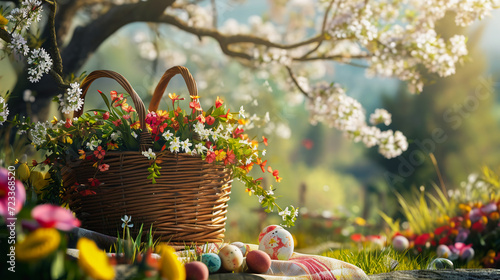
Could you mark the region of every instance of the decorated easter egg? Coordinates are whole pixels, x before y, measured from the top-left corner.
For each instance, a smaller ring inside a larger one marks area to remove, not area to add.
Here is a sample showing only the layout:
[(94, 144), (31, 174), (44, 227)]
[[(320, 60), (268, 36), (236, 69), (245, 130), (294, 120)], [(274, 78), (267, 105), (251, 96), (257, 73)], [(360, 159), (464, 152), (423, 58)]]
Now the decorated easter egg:
[(452, 253), (451, 251), (447, 245), (441, 244), (443, 245), (439, 245), (436, 250), (436, 254), (438, 258), (448, 258), (450, 257)]
[(201, 260), (207, 267), (210, 273), (214, 273), (218, 271), (220, 269), (221, 265), (221, 260), (219, 256), (217, 254), (213, 253), (206, 253), (201, 256)]
[(266, 253), (262, 251), (258, 250), (255, 250), (248, 253), (246, 259), (246, 263), (248, 267), (252, 272), (261, 274), (267, 272), (269, 269), (271, 265), (271, 260), (270, 256)]
[(280, 226), (272, 225), (267, 227), (262, 230), (259, 236), (259, 250), (266, 252), (272, 259), (277, 260), (288, 260), (292, 256), (294, 249), (294, 244), (292, 235), (286, 230)]
[(250, 250), (250, 246), (245, 244), (241, 242), (234, 242), (230, 244), (237, 247), (242, 251), (243, 256), (245, 257)]
[(393, 248), (397, 251), (404, 251), (408, 249), (409, 247), (409, 242), (407, 238), (403, 236), (399, 235), (397, 236), (395, 236), (392, 241)]
[(233, 245), (226, 245), (220, 250), (218, 255), (220, 256), (222, 266), (225, 270), (230, 271), (234, 271), (238, 269), (243, 263), (243, 255), (240, 249), (237, 247)]
[(449, 259), (443, 258), (435, 258), (427, 267), (427, 269), (431, 270), (448, 269), (452, 269), (454, 268), (453, 264)]
[(186, 280), (207, 280), (209, 276), (209, 271), (207, 267), (204, 263), (198, 261), (195, 261), (185, 264), (186, 276)]

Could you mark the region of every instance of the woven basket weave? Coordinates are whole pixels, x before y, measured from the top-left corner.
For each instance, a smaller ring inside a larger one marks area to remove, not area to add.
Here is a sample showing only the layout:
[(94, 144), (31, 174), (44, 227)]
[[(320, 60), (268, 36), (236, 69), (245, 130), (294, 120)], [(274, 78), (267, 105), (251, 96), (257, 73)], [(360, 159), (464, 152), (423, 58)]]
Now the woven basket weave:
[[(103, 183), (96, 191), (97, 194), (85, 196), (75, 195), (70, 196), (69, 205), (81, 221), (84, 228), (113, 236), (122, 231), (120, 219), (125, 215), (131, 216), (133, 225), (132, 233), (136, 233), (142, 223), (147, 231), (152, 223), (155, 237), (174, 245), (186, 245), (210, 242), (220, 242), (224, 237), (228, 201), (231, 189), (232, 175), (231, 170), (222, 165), (204, 162), (200, 157), (181, 153), (175, 154), (166, 151), (156, 154), (160, 160), (161, 174), (153, 185), (148, 178), (150, 162), (141, 152), (151, 147), (151, 136), (145, 128), (146, 111), (144, 104), (126, 79), (115, 71), (93, 71), (82, 83), (82, 96), (84, 100), (88, 89), (94, 80), (104, 77), (114, 79), (130, 94), (138, 114), (141, 127), (143, 131), (140, 136), (141, 151), (108, 151), (104, 158), (104, 163), (109, 164), (109, 170), (105, 172), (98, 172), (96, 178)], [(185, 81), (191, 95), (195, 96), (198, 94), (195, 81), (187, 69), (181, 66), (177, 66), (165, 71), (155, 91), (149, 109), (155, 111), (171, 78), (177, 74), (181, 74)], [(85, 182), (96, 174), (96, 170), (90, 161), (75, 160), (68, 163), (63, 172), (64, 186), (68, 188), (78, 182)], [(84, 108), (73, 115), (79, 118)]]

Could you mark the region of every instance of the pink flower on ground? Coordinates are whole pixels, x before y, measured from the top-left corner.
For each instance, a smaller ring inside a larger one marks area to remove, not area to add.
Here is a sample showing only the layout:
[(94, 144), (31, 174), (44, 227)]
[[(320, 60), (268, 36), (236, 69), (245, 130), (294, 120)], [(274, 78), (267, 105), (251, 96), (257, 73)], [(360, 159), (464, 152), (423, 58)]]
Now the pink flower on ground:
[(32, 218), (36, 220), (42, 227), (48, 228), (52, 227), (64, 231), (68, 231), (75, 227), (80, 226), (80, 221), (73, 216), (72, 212), (67, 209), (55, 205), (47, 204), (43, 204), (35, 207), (31, 212)]
[(14, 215), (9, 210), (14, 210), (14, 214), (19, 213), (26, 199), (26, 192), (23, 184), (19, 180), (15, 179), (14, 174), (9, 174), (8, 170), (0, 167), (0, 215), (5, 217)]

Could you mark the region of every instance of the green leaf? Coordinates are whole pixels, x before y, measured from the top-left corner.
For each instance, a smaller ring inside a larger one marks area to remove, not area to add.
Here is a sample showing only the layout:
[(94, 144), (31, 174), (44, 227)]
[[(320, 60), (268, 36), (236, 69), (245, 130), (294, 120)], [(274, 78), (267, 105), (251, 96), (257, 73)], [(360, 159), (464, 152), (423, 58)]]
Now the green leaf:
[(54, 261), (52, 262), (51, 269), (51, 278), (53, 279), (57, 279), (61, 278), (64, 274), (64, 267), (65, 253), (61, 251), (58, 251), (56, 254)]

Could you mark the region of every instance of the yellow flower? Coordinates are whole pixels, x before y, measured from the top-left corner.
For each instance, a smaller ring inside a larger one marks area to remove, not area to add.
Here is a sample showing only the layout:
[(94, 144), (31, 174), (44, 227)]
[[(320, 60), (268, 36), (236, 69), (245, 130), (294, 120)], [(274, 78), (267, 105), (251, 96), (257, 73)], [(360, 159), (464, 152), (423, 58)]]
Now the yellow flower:
[(63, 138), (63, 143), (65, 143), (72, 144), (73, 142), (72, 138), (68, 136), (64, 137), (66, 138)]
[(49, 183), (50, 175), (48, 172), (33, 171), (31, 174), (29, 178), (31, 185), (35, 188), (35, 192), (39, 194), (41, 193), (43, 188), (47, 186)]
[(9, 21), (4, 17), (5, 16), (0, 15), (0, 26), (2, 26), (7, 25)]
[(160, 244), (156, 249), (161, 256), (160, 265), (160, 273), (163, 278), (170, 280), (186, 280), (186, 273), (184, 265), (180, 262), (176, 254), (174, 249), (172, 247), (165, 244)]
[(366, 220), (360, 217), (356, 217), (354, 220), (354, 223), (360, 226), (362, 226), (366, 225)]
[(218, 151), (215, 151), (216, 157), (216, 161), (220, 161), (224, 160), (224, 159), (226, 156), (226, 152), (222, 150)]
[(26, 181), (30, 176), (30, 170), (26, 163), (21, 163), (17, 169), (16, 176), (17, 174), (18, 179), (22, 181)]
[(110, 265), (109, 260), (105, 252), (99, 249), (95, 243), (91, 240), (83, 237), (78, 240), (77, 247), (79, 251), (79, 257), (78, 262), (79, 266), (83, 269), (86, 274), (93, 278), (97, 280), (113, 279), (115, 276), (115, 272), (114, 267)]
[(56, 124), (58, 123), (58, 120), (54, 115), (53, 120), (51, 120), (51, 123), (55, 125)]
[(21, 242), (16, 245), (16, 256), (18, 260), (26, 262), (31, 262), (39, 260), (46, 257), (53, 252), (58, 248), (61, 240), (60, 233), (56, 229), (52, 228), (39, 228), (31, 233)]

